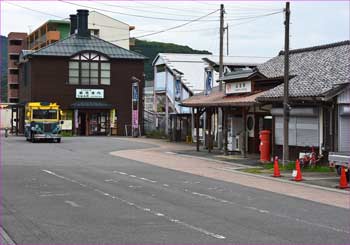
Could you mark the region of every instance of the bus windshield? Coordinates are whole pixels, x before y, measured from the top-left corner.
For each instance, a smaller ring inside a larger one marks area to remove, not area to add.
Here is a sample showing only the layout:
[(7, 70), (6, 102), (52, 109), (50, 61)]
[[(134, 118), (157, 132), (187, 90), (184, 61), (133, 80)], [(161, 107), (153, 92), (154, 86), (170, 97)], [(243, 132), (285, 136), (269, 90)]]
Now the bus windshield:
[(37, 110), (33, 110), (33, 119), (57, 119), (57, 110), (45, 110), (35, 109)]

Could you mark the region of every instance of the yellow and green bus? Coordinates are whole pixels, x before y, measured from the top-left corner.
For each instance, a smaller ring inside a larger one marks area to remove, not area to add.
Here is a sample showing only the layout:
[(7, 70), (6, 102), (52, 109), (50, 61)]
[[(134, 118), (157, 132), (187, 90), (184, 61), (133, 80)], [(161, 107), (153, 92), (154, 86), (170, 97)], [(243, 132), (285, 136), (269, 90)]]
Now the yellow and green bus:
[(25, 136), (27, 141), (34, 142), (41, 140), (48, 140), (59, 143), (61, 142), (61, 126), (60, 117), (62, 113), (59, 107), (56, 103), (44, 102), (28, 102), (25, 107)]

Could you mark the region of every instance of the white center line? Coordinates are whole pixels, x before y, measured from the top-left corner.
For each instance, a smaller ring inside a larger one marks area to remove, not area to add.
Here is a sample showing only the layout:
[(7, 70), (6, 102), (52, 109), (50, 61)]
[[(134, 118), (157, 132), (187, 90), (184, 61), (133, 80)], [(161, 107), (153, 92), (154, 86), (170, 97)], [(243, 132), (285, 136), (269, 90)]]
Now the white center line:
[(79, 207), (81, 206), (76, 203), (72, 201), (67, 200), (64, 202), (72, 206), (73, 207)]
[[(211, 232), (199, 227), (195, 226), (192, 225), (180, 220), (173, 218), (172, 217), (162, 213), (154, 211), (149, 208), (143, 207), (120, 197), (112, 195), (96, 188), (90, 188), (91, 189), (102, 195), (107, 196), (113, 199), (116, 199), (128, 205), (136, 208), (143, 211), (150, 213), (155, 216), (163, 218), (171, 222), (181, 225), (209, 236), (213, 237), (217, 239), (226, 239), (226, 237), (222, 235)], [(54, 176), (68, 181), (74, 183), (81, 185), (81, 183), (73, 179), (68, 178), (48, 170), (41, 170), (49, 174)], [(67, 203), (73, 206), (74, 204), (77, 205), (77, 204), (71, 201), (64, 201)], [(86, 184), (85, 187), (89, 188)]]

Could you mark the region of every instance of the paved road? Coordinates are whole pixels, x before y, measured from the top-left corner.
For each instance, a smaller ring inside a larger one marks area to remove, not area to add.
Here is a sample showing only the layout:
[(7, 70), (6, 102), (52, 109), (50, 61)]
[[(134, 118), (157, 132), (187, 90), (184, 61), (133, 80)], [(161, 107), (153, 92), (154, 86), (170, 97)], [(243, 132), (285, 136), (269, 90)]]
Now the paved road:
[(127, 243), (131, 244), (162, 243), (180, 243), (223, 244), (234, 243), (325, 244), (348, 243), (350, 235), (349, 222), (349, 210), (230, 183), (155, 166), (123, 158), (110, 155), (111, 151), (152, 147), (152, 145), (114, 138), (96, 137), (88, 137), (64, 138), (62, 144), (28, 143), (22, 138), (11, 137), (2, 140), (2, 154), (1, 223), (12, 239), (19, 244), (96, 244)]

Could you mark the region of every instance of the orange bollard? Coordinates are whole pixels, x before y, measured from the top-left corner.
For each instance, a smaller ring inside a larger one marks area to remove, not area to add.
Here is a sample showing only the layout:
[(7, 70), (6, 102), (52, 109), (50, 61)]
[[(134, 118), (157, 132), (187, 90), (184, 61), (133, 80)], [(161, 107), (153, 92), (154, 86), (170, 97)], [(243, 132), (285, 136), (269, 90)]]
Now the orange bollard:
[(302, 181), (302, 179), (303, 181), (300, 167), (300, 163), (298, 158), (296, 161), (296, 168), (297, 174), (293, 180), (296, 181)]
[(272, 177), (282, 177), (280, 173), (278, 162), (278, 157), (276, 156), (274, 160), (274, 175), (273, 173)]
[(339, 186), (336, 187), (340, 189), (345, 189), (350, 188), (348, 185), (348, 183), (346, 177), (345, 168), (343, 165), (341, 168), (341, 175), (339, 183)]

